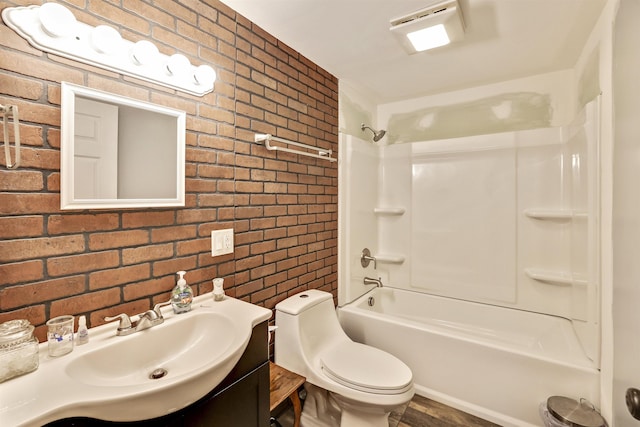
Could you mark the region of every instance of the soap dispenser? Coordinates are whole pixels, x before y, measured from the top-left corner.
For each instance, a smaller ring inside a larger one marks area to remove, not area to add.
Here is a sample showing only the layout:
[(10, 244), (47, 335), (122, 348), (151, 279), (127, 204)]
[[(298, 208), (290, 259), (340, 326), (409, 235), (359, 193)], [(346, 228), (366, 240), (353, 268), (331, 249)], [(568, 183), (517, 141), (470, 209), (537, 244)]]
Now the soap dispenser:
[(187, 312), (191, 310), (191, 306), (193, 298), (193, 293), (192, 289), (188, 286), (186, 280), (184, 279), (185, 271), (180, 271), (176, 273), (179, 275), (179, 279), (177, 283), (172, 292), (171, 301), (173, 310), (177, 314)]

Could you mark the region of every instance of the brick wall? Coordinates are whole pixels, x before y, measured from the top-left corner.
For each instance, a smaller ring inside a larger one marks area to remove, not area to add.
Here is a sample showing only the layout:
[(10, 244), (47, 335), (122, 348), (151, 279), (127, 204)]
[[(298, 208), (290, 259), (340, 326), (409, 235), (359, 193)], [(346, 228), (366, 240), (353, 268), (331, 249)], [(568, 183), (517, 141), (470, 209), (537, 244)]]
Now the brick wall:
[[(338, 103), (336, 78), (215, 0), (72, 0), (65, 2), (80, 21), (93, 25), (106, 24), (117, 27), (126, 40), (152, 40), (164, 54), (183, 53), (195, 64), (209, 63), (218, 73), (214, 92), (200, 98), (41, 52), (31, 47), (2, 22), (0, 26), (0, 103), (19, 106), (22, 141), (22, 167), (8, 172), (0, 149), (0, 322), (25, 317), (37, 326), (37, 337), (44, 339), (44, 321), (59, 314), (87, 315), (90, 326), (100, 325), (104, 316), (123, 312), (134, 315), (168, 299), (178, 270), (187, 270), (187, 280), (197, 294), (211, 291), (213, 277), (224, 277), (227, 294), (270, 308), (290, 294), (312, 287), (337, 292), (337, 164), (286, 153), (275, 154), (252, 142), (254, 133), (267, 133), (337, 151)], [(186, 207), (174, 209), (60, 211), (60, 84), (62, 80), (187, 111)], [(231, 227), (235, 228), (235, 254), (211, 258), (210, 230)], [(0, 0), (0, 8), (41, 2)]]

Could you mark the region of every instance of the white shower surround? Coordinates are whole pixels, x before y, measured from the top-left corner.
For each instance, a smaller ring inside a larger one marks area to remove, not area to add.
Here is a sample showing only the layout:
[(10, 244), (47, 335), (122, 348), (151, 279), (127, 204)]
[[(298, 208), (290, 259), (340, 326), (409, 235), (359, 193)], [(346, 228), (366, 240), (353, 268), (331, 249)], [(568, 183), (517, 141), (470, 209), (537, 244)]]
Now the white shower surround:
[[(599, 366), (599, 287), (597, 221), (598, 204), (597, 101), (593, 101), (569, 126), (381, 147), (343, 134), (341, 142), (339, 257), (340, 268), (339, 305), (347, 304), (370, 289), (362, 283), (364, 276), (381, 277), (385, 286), (481, 303), (501, 314), (501, 306), (529, 312), (542, 319), (550, 315), (569, 320), (594, 373)], [(525, 390), (538, 375), (527, 362), (519, 367), (525, 376), (519, 379), (515, 389)], [(378, 259), (378, 268), (360, 266), (360, 253), (367, 246)], [(439, 385), (418, 376), (415, 384), (438, 392)], [(466, 408), (464, 396), (451, 396), (453, 404)], [(408, 349), (426, 337), (406, 339)], [(590, 388), (584, 392), (598, 403), (599, 396)], [(499, 375), (500, 365), (487, 368), (489, 373)], [(598, 389), (598, 376), (592, 374), (592, 388)], [(524, 414), (509, 414), (506, 418), (525, 419)], [(488, 417), (494, 418), (496, 409), (486, 408)], [(408, 363), (416, 373), (421, 369)], [(501, 392), (488, 388), (489, 393)]]

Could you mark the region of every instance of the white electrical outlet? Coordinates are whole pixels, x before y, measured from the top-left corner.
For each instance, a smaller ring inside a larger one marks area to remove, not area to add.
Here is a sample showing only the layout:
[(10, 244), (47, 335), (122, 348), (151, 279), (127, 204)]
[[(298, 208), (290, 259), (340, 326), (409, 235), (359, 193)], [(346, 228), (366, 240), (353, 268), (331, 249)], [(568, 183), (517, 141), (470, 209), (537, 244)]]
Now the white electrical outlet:
[(219, 230), (214, 230), (211, 232), (212, 248), (211, 252), (212, 256), (217, 256), (221, 255), (230, 254), (234, 252), (234, 238), (233, 229), (223, 229)]

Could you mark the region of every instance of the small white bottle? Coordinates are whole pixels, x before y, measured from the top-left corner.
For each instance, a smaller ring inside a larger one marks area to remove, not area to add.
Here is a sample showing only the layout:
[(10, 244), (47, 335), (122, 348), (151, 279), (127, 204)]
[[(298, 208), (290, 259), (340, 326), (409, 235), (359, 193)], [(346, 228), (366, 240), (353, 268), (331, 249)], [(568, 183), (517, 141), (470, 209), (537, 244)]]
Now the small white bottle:
[(213, 280), (213, 289), (214, 301), (220, 301), (224, 300), (224, 297), (225, 293), (223, 287), (224, 279), (222, 278), (216, 278), (214, 279)]
[(186, 280), (184, 279), (185, 271), (180, 271), (176, 273), (179, 275), (179, 279), (177, 283), (172, 292), (171, 302), (173, 310), (177, 314), (187, 312), (191, 310), (191, 306), (193, 298), (193, 293), (192, 289), (188, 286)]
[(82, 345), (88, 343), (89, 337), (88, 330), (86, 324), (86, 317), (83, 315), (79, 317), (78, 323), (78, 327), (76, 337), (76, 345)]

